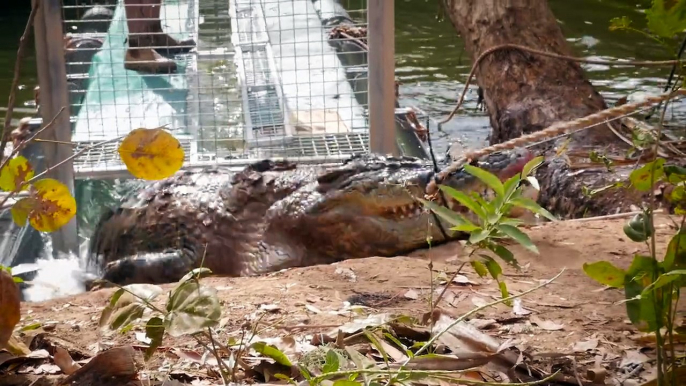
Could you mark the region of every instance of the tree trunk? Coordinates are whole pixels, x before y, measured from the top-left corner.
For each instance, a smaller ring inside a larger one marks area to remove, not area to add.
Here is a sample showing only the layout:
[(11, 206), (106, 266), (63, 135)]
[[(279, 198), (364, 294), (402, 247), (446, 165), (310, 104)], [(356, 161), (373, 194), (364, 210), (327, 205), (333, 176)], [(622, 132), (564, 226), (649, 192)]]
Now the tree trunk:
[[(492, 127), (491, 143), (498, 143), (543, 129), (557, 122), (576, 119), (607, 108), (603, 99), (586, 78), (579, 64), (511, 49), (492, 53), (482, 61), (476, 72), (477, 83), (483, 89)], [(456, 30), (462, 37), (473, 62), (485, 50), (501, 44), (515, 44), (568, 56), (573, 55), (546, 0), (442, 0), (447, 14)], [(541, 185), (540, 204), (562, 217), (572, 217), (607, 214), (627, 210), (632, 204), (638, 205), (647, 198), (636, 192), (622, 188), (607, 189), (591, 197), (584, 194), (585, 188), (593, 190), (612, 184), (619, 178), (626, 178), (630, 169), (617, 167), (612, 173), (602, 168), (572, 172), (565, 159), (555, 156), (555, 142), (551, 141), (535, 149), (547, 155), (545, 164), (540, 169), (537, 176)], [(629, 148), (605, 124), (597, 127), (574, 134), (566, 149), (587, 152), (595, 150), (602, 154), (623, 155)]]

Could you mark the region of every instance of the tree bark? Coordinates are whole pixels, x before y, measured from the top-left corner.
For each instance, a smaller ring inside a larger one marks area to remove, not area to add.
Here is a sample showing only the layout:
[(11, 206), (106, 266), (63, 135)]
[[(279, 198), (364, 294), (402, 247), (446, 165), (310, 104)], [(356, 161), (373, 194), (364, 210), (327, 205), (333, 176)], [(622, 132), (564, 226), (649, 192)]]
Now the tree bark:
[[(543, 129), (557, 122), (580, 118), (607, 108), (605, 101), (586, 78), (578, 63), (540, 56), (514, 49), (493, 52), (482, 61), (476, 72), (477, 83), (483, 89), (492, 127), (491, 143), (498, 143)], [(546, 0), (442, 0), (446, 14), (463, 40), (473, 62), (487, 49), (503, 44), (514, 44), (574, 57)], [(572, 170), (565, 158), (555, 156), (556, 142), (552, 141), (535, 148), (537, 152), (546, 154), (546, 161), (537, 174), (541, 187), (540, 204), (562, 217), (573, 217), (608, 214), (628, 210), (631, 205), (640, 205), (647, 197), (630, 189), (622, 188), (607, 189), (591, 197), (584, 192), (611, 185), (621, 178), (627, 179), (629, 167), (616, 167), (614, 173), (600, 167), (584, 171)], [(573, 135), (566, 149), (589, 153), (592, 149), (602, 154), (623, 156), (629, 148), (606, 124)], [(562, 137), (557, 143), (568, 140)]]

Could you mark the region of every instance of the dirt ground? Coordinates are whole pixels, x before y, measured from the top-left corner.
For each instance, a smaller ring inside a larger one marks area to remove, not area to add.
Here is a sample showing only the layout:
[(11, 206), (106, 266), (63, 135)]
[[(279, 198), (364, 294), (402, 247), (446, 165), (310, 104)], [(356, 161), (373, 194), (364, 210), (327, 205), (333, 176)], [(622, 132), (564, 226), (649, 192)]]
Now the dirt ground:
[[(507, 284), (512, 293), (519, 293), (553, 277), (565, 269), (561, 276), (551, 284), (523, 297), (514, 309), (502, 304), (479, 312), (470, 322), (500, 341), (514, 339), (517, 347), (541, 358), (550, 357), (573, 356), (583, 377), (589, 376), (585, 370), (602, 367), (607, 370), (606, 385), (629, 378), (650, 377), (654, 369), (653, 352), (642, 336), (628, 321), (621, 290), (606, 288), (586, 276), (582, 269), (583, 263), (607, 260), (622, 268), (628, 268), (634, 254), (647, 251), (645, 246), (628, 240), (621, 230), (626, 219), (558, 222), (532, 227), (526, 230), (541, 253), (537, 255), (515, 245), (509, 246), (522, 266), (521, 272), (503, 265)], [(205, 278), (203, 283), (215, 287), (222, 302), (223, 318), (219, 331), (221, 340), (241, 339), (241, 329), (260, 309), (268, 311), (259, 321), (258, 335), (262, 337), (278, 337), (326, 332), (351, 320), (373, 314), (407, 315), (419, 318), (428, 311), (433, 286), (433, 299), (443, 289), (443, 285), (461, 264), (460, 243), (454, 243), (418, 252), (406, 257), (384, 258), (377, 257), (285, 271), (258, 278)], [(101, 312), (114, 290), (107, 289), (39, 303), (22, 303), (22, 321), (18, 327), (39, 323), (45, 326), (33, 333), (47, 331), (72, 345), (70, 352), (81, 351), (87, 356), (119, 344), (146, 346), (139, 341), (143, 328), (135, 328), (123, 334), (100, 330), (97, 325)], [(479, 278), (468, 264), (449, 288), (440, 306), (444, 312), (457, 317), (484, 303), (499, 299), (499, 290), (496, 281)], [(667, 216), (658, 216), (656, 225), (662, 252), (675, 229)], [(172, 339), (166, 336), (163, 348), (197, 350), (198, 345), (189, 338)], [(145, 365), (147, 372), (162, 371), (163, 361), (174, 362), (169, 356), (161, 355)], [(356, 314), (345, 302), (368, 306)]]

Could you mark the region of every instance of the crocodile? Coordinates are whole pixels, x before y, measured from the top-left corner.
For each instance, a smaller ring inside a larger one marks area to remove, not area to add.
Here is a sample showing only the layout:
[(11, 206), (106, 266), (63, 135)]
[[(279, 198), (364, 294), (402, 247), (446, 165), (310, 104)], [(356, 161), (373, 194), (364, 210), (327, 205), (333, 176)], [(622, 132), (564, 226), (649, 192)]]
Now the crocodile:
[[(427, 247), (427, 236), (436, 244), (466, 236), (450, 230), (450, 225), (424, 208), (417, 198), (424, 198), (425, 188), (435, 175), (435, 165), (424, 159), (367, 154), (353, 156), (338, 166), (332, 167), (301, 165), (292, 162), (265, 160), (254, 163), (237, 172), (221, 167), (182, 170), (164, 180), (144, 182), (116, 208), (107, 210), (96, 225), (89, 246), (87, 264), (98, 273), (99, 281), (123, 285), (135, 283), (167, 283), (177, 281), (194, 268), (204, 267), (221, 276), (253, 276), (290, 268), (334, 263), (341, 260), (376, 256), (390, 257)], [(534, 154), (522, 148), (493, 154), (472, 162), (504, 180), (520, 172)], [(461, 169), (452, 173), (443, 183), (460, 191), (490, 194), (479, 179)], [(438, 198), (440, 202), (458, 211), (458, 202)]]

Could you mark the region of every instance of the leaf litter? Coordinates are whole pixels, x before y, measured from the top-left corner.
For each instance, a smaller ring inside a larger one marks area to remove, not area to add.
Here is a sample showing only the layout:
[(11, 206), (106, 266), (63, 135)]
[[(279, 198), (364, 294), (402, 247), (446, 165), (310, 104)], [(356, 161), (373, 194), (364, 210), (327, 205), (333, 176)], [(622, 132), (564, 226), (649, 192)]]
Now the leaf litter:
[[(152, 360), (144, 361), (151, 344), (144, 318), (119, 332), (109, 333), (97, 329), (101, 313), (107, 306), (110, 319), (127, 306), (134, 310), (139, 302), (120, 293), (120, 304), (113, 308), (109, 299), (116, 291), (104, 290), (40, 304), (23, 304), (23, 318), (14, 331), (30, 351), (22, 355), (0, 350), (0, 377), (12, 375), (34, 380), (40, 377), (57, 382), (69, 379), (79, 385), (111, 377), (134, 384), (177, 385), (221, 385), (221, 366), (233, 370), (237, 382), (284, 384), (291, 377), (296, 383), (347, 384), (394, 381), (409, 384), (466, 384), (470, 381), (497, 383), (532, 382), (550, 377), (549, 384), (611, 384), (625, 375), (649, 374), (654, 363), (654, 342), (649, 335), (639, 334), (624, 322), (621, 305), (608, 314), (608, 306), (589, 308), (589, 302), (612, 304), (622, 298), (612, 291), (602, 294), (579, 291), (579, 277), (565, 278), (508, 306), (499, 305), (481, 311), (456, 324), (456, 320), (475, 306), (468, 301), (447, 301), (478, 297), (480, 306), (497, 298), (497, 282), (482, 283), (478, 296), (464, 285), (464, 280), (453, 281), (440, 304), (431, 314), (431, 322), (423, 323), (427, 301), (442, 291), (440, 277), (434, 290), (424, 290), (427, 282), (417, 274), (425, 263), (420, 259), (400, 258), (340, 263), (344, 271), (358, 272), (355, 283), (332, 274), (337, 267), (314, 267), (285, 271), (271, 277), (230, 279), (212, 278), (202, 279), (209, 287), (220, 288), (218, 304), (213, 304), (196, 292), (182, 291), (187, 298), (172, 301), (162, 294), (176, 286), (164, 286), (164, 292), (138, 287), (143, 296), (162, 309), (165, 302), (191, 307), (221, 308), (221, 316), (209, 311), (211, 324), (178, 312), (165, 323), (184, 332), (211, 329), (216, 334), (221, 363), (214, 357), (210, 340), (205, 347), (182, 336), (168, 336), (153, 351)], [(354, 305), (342, 296), (351, 294), (398, 300), (369, 306)], [(554, 270), (531, 263), (531, 277), (548, 278)], [(560, 298), (571, 298), (580, 305), (572, 309), (555, 307)], [(509, 283), (512, 294), (524, 291), (531, 284)], [(423, 354), (414, 354), (441, 331), (445, 331)], [(316, 277), (331, 277), (328, 283), (310, 286)], [(362, 268), (380, 263), (387, 264), (372, 272)], [(374, 292), (381, 282), (389, 292)], [(273, 291), (277, 288), (290, 288), (287, 292)], [(354, 383), (349, 383), (353, 374), (358, 376)], [(538, 305), (529, 310), (523, 304)], [(585, 288), (595, 288), (589, 280)], [(78, 339), (84, 332), (89, 338)], [(569, 296), (570, 291), (582, 296)]]

